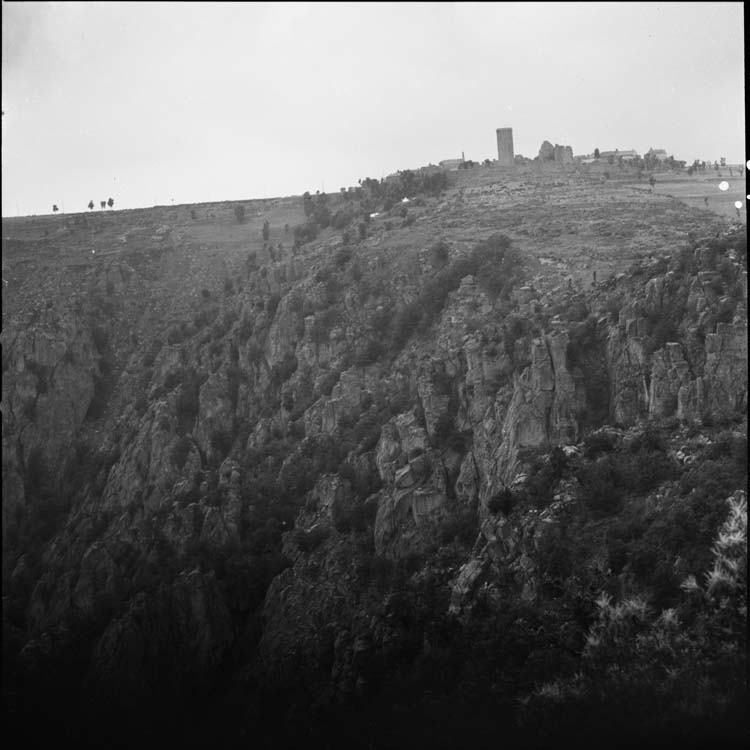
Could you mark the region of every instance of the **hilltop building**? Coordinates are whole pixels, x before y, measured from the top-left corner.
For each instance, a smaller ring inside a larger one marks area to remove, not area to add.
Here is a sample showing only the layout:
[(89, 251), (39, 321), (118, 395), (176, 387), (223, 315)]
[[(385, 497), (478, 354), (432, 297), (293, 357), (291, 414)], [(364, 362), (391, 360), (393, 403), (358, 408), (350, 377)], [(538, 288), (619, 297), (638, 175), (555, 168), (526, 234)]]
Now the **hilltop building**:
[(617, 159), (621, 158), (625, 161), (631, 161), (637, 159), (638, 155), (636, 151), (632, 149), (628, 150), (622, 150), (616, 149), (613, 151), (600, 151), (600, 159), (607, 159), (611, 156)]
[(658, 149), (650, 148), (646, 155), (647, 156), (651, 156), (655, 158), (659, 161), (665, 161), (669, 158), (666, 150), (662, 149)]
[(439, 166), (450, 171), (457, 171), (461, 166), (464, 162), (463, 158), (459, 159), (449, 159), (443, 160), (439, 162)]
[(514, 166), (514, 153), (512, 128), (497, 128), (496, 133), (498, 152), (498, 164), (501, 166)]

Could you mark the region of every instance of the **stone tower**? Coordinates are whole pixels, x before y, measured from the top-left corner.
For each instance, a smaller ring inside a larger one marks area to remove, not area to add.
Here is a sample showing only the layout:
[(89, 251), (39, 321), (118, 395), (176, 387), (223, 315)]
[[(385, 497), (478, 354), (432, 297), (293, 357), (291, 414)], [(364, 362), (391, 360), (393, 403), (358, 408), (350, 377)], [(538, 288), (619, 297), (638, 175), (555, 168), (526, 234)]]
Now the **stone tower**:
[(499, 128), (496, 130), (498, 151), (498, 164), (502, 166), (513, 166), (514, 162), (513, 136), (511, 128)]

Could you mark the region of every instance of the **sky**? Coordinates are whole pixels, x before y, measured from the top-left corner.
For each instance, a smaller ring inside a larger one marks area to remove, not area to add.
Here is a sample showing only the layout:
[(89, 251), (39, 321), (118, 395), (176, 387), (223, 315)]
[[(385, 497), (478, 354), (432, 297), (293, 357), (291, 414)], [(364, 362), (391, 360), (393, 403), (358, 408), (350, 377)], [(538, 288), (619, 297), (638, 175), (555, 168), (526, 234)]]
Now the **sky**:
[(543, 140), (571, 146), (576, 155), (600, 150), (664, 148), (678, 159), (745, 163), (743, 3), (256, 3), (2, 2), (2, 215), (50, 213), (54, 202), (67, 213), (85, 211), (89, 200), (115, 199), (115, 209), (301, 194), (304, 190), (334, 192), (357, 181), (452, 158), (497, 158), (495, 128), (513, 127), (515, 153), (534, 158)]

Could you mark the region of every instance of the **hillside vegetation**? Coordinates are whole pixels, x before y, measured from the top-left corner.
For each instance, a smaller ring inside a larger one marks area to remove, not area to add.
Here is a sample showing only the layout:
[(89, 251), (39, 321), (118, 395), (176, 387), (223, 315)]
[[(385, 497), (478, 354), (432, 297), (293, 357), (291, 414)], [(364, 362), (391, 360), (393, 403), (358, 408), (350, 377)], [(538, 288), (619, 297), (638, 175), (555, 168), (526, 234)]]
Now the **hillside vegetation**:
[(745, 226), (650, 190), (626, 169), (608, 178), (573, 166), (409, 172), (334, 194), (3, 221), (3, 561), (4, 693), (8, 722), (32, 744), (52, 738), (100, 747), (175, 746), (370, 748), (558, 745), (569, 740), (584, 746), (735, 746), (746, 736), (747, 248)]

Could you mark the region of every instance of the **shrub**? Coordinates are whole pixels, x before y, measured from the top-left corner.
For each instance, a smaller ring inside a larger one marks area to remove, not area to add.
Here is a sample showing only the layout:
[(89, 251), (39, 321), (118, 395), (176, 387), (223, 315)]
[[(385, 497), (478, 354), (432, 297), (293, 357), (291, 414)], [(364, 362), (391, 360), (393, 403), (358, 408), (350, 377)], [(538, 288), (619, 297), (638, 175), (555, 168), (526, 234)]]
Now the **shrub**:
[(359, 347), (354, 358), (353, 364), (357, 367), (367, 367), (375, 362), (386, 353), (387, 348), (382, 340), (376, 339), (368, 339)]
[(584, 321), (570, 326), (569, 333), (569, 340), (566, 352), (566, 367), (571, 370), (582, 365), (587, 353), (595, 349), (597, 342), (597, 326), (596, 319), (592, 314)]
[(340, 269), (344, 268), (349, 261), (351, 260), (352, 256), (352, 251), (348, 248), (341, 248), (338, 252), (334, 260), (334, 264)]
[(299, 246), (312, 241), (317, 237), (320, 230), (320, 227), (315, 218), (309, 218), (305, 223), (294, 227), (293, 234), (295, 242)]
[(664, 315), (660, 313), (646, 317), (647, 326), (651, 329), (648, 334), (644, 343), (644, 353), (650, 354), (664, 347), (667, 342), (679, 341), (679, 333), (678, 324), (674, 317), (670, 314)]
[(297, 369), (299, 363), (293, 354), (287, 354), (281, 362), (274, 364), (271, 370), (271, 382), (273, 386), (277, 387), (288, 380)]
[(181, 423), (192, 422), (198, 414), (199, 404), (199, 393), (201, 385), (206, 381), (207, 375), (198, 374), (194, 369), (190, 369), (185, 373), (180, 391), (175, 402), (176, 413)]
[(186, 339), (190, 334), (190, 328), (184, 320), (178, 325), (172, 326), (169, 331), (167, 337), (167, 343), (171, 345), (175, 345), (180, 343)]
[(611, 452), (615, 447), (617, 441), (617, 437), (616, 433), (600, 432), (589, 434), (584, 440), (584, 456), (590, 459), (598, 457), (600, 455)]
[(269, 298), (266, 303), (265, 309), (269, 317), (273, 317), (275, 314), (281, 299), (280, 294), (278, 293), (273, 293)]
[(322, 525), (318, 525), (307, 531), (300, 529), (295, 529), (293, 533), (293, 538), (294, 542), (299, 549), (306, 554), (309, 554), (321, 546), (326, 541), (330, 534), (330, 530)]
[(238, 223), (243, 223), (245, 218), (245, 209), (244, 205), (239, 205), (235, 206), (234, 211), (235, 216)]
[(100, 354), (106, 349), (108, 342), (108, 334), (106, 330), (98, 326), (95, 326), (92, 332), (92, 340), (95, 348)]
[(368, 530), (374, 522), (377, 511), (377, 504), (373, 502), (368, 503), (360, 501), (353, 504), (344, 512), (339, 514), (335, 521), (335, 528), (340, 533), (348, 533), (352, 531), (361, 533)]
[(470, 546), (475, 542), (478, 532), (478, 518), (473, 512), (466, 510), (445, 520), (440, 526), (439, 535), (441, 543), (448, 544), (455, 541), (465, 546)]
[(429, 252), (430, 263), (437, 269), (442, 269), (448, 264), (449, 256), (449, 246), (444, 240), (440, 240), (431, 246)]
[(468, 275), (476, 275), (480, 284), (490, 296), (496, 297), (508, 290), (517, 278), (521, 266), (519, 256), (513, 249), (509, 238), (501, 234), (494, 234), (474, 247), (469, 257), (456, 260), (427, 283), (418, 298), (414, 300), (398, 311), (394, 324), (393, 336), (395, 346), (399, 349), (416, 330), (426, 331), (441, 313), (449, 293), (459, 287), (462, 278)]
[(171, 455), (171, 460), (178, 470), (182, 470), (189, 455), (192, 445), (191, 440), (186, 436), (182, 436), (177, 439), (172, 448)]
[(664, 453), (657, 451), (652, 452), (642, 452), (636, 455), (621, 454), (616, 457), (616, 463), (623, 488), (641, 493), (650, 491), (665, 481), (673, 478), (676, 472), (676, 468), (671, 458)]
[(493, 496), (488, 503), (487, 507), (491, 514), (495, 514), (499, 513), (506, 517), (510, 515), (518, 500), (509, 488), (505, 488)]
[(724, 458), (730, 458), (736, 463), (740, 472), (746, 472), (748, 467), (747, 436), (726, 431), (719, 434), (711, 445), (706, 448), (705, 457), (710, 460), (716, 460)]
[(103, 378), (99, 376), (94, 376), (94, 394), (87, 410), (86, 419), (92, 420), (97, 419), (103, 415), (106, 404), (106, 384)]
[(658, 451), (663, 452), (667, 450), (667, 444), (665, 436), (657, 426), (653, 424), (648, 424), (642, 432), (634, 437), (634, 438), (629, 444), (629, 449), (630, 453), (650, 452)]
[(341, 208), (334, 213), (331, 219), (331, 226), (338, 230), (346, 228), (351, 222), (354, 217), (353, 209), (349, 208)]
[(454, 433), (454, 419), (450, 414), (446, 413), (439, 417), (435, 425), (434, 431), (435, 439), (440, 443), (446, 442)]
[(204, 307), (203, 309), (199, 310), (193, 318), (193, 327), (197, 330), (209, 324), (214, 320), (220, 310), (216, 304), (212, 306)]
[(555, 525), (544, 530), (539, 541), (537, 552), (537, 564), (543, 579), (547, 582), (557, 582), (566, 580), (574, 573), (575, 546), (564, 529)]
[(359, 451), (364, 452), (371, 450), (376, 446), (379, 440), (381, 432), (381, 426), (379, 421), (373, 414), (364, 414), (357, 423), (354, 428), (352, 437), (357, 442)]
[(342, 316), (341, 311), (334, 307), (330, 307), (316, 315), (310, 330), (310, 335), (313, 342), (317, 344), (321, 344), (328, 341), (331, 330), (342, 322)]
[(231, 449), (233, 442), (233, 436), (229, 431), (223, 430), (216, 430), (212, 432), (210, 439), (210, 444), (213, 449), (222, 456), (226, 456)]
[(417, 328), (424, 317), (424, 310), (420, 301), (418, 300), (406, 305), (397, 311), (393, 323), (393, 341), (396, 349), (400, 349), (414, 332)]
[(322, 378), (319, 386), (321, 395), (330, 396), (333, 388), (339, 380), (340, 374), (335, 371), (328, 371)]
[(183, 378), (184, 374), (182, 370), (173, 370), (168, 372), (164, 380), (164, 388), (167, 393), (172, 390), (180, 384)]
[(238, 338), (240, 343), (245, 343), (250, 337), (252, 333), (254, 328), (254, 324), (251, 318), (246, 317), (241, 320), (238, 330)]
[(385, 306), (375, 310), (369, 322), (371, 328), (381, 336), (389, 330), (394, 317), (394, 309), (390, 306)]
[(618, 468), (610, 455), (585, 467), (579, 476), (580, 484), (580, 490), (579, 497), (586, 507), (595, 514), (604, 516), (616, 513), (621, 507), (623, 500), (623, 494), (621, 488), (622, 479), (618, 472)]

